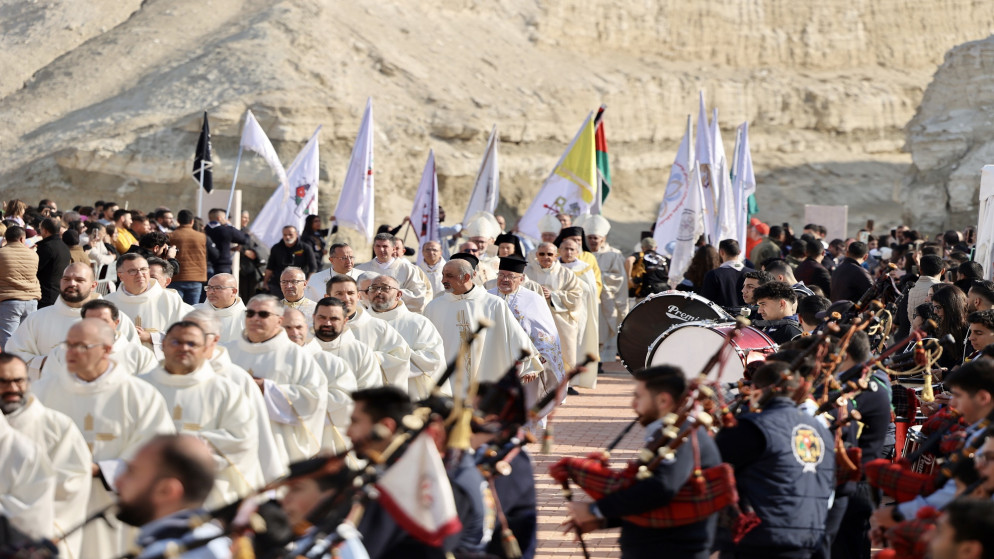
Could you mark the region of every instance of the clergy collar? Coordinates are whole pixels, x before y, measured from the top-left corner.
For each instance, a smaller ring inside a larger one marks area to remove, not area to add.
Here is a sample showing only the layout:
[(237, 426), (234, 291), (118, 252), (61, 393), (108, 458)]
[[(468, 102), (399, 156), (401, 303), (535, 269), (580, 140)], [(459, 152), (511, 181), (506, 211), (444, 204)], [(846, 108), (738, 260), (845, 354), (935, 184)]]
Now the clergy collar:
[(65, 301), (61, 294), (53, 305), (61, 309), (65, 309), (78, 314), (85, 303), (93, 299), (89, 298), (89, 297), (85, 300), (80, 302), (79, 306), (75, 307), (71, 306), (68, 302)]
[(162, 289), (158, 282), (154, 280), (150, 280), (149, 287), (144, 292), (137, 294), (130, 293), (122, 284), (120, 292), (125, 296), (133, 298), (140, 298), (142, 299), (150, 297), (154, 295), (158, 295)]
[(384, 263), (380, 262), (378, 258), (374, 258), (373, 261), (380, 269), (388, 269), (397, 258), (391, 257), (391, 259)]
[(108, 360), (108, 367), (96, 378), (90, 381), (82, 379), (73, 372), (67, 370), (68, 375), (75, 385), (84, 386), (92, 386), (96, 387), (104, 384), (106, 379), (110, 378), (117, 365), (113, 360)]
[(24, 404), (19, 408), (9, 414), (4, 414), (0, 413), (0, 416), (7, 415), (11, 420), (16, 419), (23, 415), (27, 415), (30, 414), (29, 408), (32, 408), (32, 412), (41, 405), (39, 404), (33, 408), (31, 407), (36, 404), (37, 400), (32, 393), (26, 392), (24, 395)]
[(306, 303), (307, 301), (306, 297), (301, 296), (301, 298), (296, 301), (290, 301), (284, 298), (282, 301), (282, 304), (291, 308), (298, 308)]
[(233, 303), (226, 307), (215, 307), (209, 300), (205, 301), (213, 311), (223, 311), (237, 308), (239, 301), (240, 303), (240, 298), (236, 297)]
[(284, 338), (289, 342), (289, 339), (284, 329), (280, 328), (277, 333), (273, 336), (265, 340), (258, 342), (254, 342), (249, 339), (247, 335), (247, 329), (245, 335), (243, 335), (242, 340), (246, 343), (251, 346), (256, 346), (270, 343), (282, 336)]
[(370, 309), (370, 315), (374, 315), (378, 318), (389, 321), (406, 311), (407, 309), (402, 301), (398, 301), (396, 306), (394, 308), (381, 312)]
[(215, 375), (213, 368), (210, 362), (205, 360), (203, 364), (195, 370), (185, 374), (175, 374), (171, 373), (166, 369), (164, 363), (154, 370), (152, 374), (155, 380), (170, 386), (187, 387), (202, 383)]

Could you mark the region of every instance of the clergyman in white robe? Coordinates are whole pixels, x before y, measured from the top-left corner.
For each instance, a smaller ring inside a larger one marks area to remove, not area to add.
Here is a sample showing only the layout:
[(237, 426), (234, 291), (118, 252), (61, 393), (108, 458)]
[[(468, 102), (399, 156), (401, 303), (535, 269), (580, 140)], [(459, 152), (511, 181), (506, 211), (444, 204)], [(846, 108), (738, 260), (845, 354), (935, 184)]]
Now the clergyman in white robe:
[(425, 282), (426, 274), (405, 258), (393, 258), (384, 263), (375, 258), (355, 267), (362, 271), (369, 271), (391, 276), (400, 284), (404, 302), (412, 312), (421, 313), (432, 296), (429, 285)]
[(0, 478), (0, 513), (8, 518), (15, 528), (34, 538), (49, 538), (53, 536), (52, 521), (54, 514), (54, 505), (55, 477), (44, 449), (25, 435), (13, 429), (2, 414), (0, 414), (0, 470), (3, 474)]
[(565, 268), (557, 261), (553, 261), (548, 268), (543, 268), (537, 260), (529, 263), (525, 270), (526, 276), (534, 280), (550, 291), (550, 296), (545, 299), (555, 321), (559, 337), (566, 369), (571, 369), (576, 365), (579, 358), (577, 344), (580, 334), (580, 324), (579, 320), (582, 316), (584, 301), (584, 291), (580, 281), (573, 272)]
[[(55, 486), (54, 495), (54, 514), (51, 518), (55, 537), (62, 538), (66, 530), (76, 527), (85, 520), (91, 488), (92, 457), (86, 442), (79, 430), (70, 418), (62, 413), (46, 407), (32, 394), (26, 392), (24, 405), (6, 416), (11, 427), (26, 436), (46, 450), (54, 475)], [(80, 557), (82, 542), (82, 532), (77, 530), (59, 543), (60, 556), (76, 558)]]
[(391, 325), (357, 305), (354, 315), (348, 321), (349, 329), (355, 336), (357, 340), (372, 348), (381, 367), (385, 384), (392, 385), (407, 391), (410, 374), (411, 349), (406, 340)]
[[(578, 308), (577, 317), (579, 328), (577, 340), (577, 357), (589, 355), (599, 358), (599, 320), (598, 316), (600, 307), (595, 278), (595, 269), (583, 261), (576, 260), (570, 263), (562, 263), (563, 267), (571, 271), (579, 278), (583, 293), (584, 303)], [(574, 378), (573, 384), (585, 388), (596, 388), (597, 366), (587, 367), (584, 372)]]
[(230, 307), (220, 309), (215, 307), (208, 301), (194, 305), (194, 309), (209, 311), (221, 322), (220, 343), (226, 343), (237, 339), (241, 336), (244, 329), (244, 321), (246, 308), (241, 298), (236, 296), (234, 303)]
[(358, 388), (355, 375), (344, 360), (328, 351), (322, 349), (316, 338), (312, 338), (302, 346), (313, 357), (328, 381), (327, 400), (327, 409), (325, 419), (325, 427), (322, 444), (322, 450), (336, 454), (345, 451), (345, 434), (350, 422), (351, 413), (354, 405), (351, 396)]
[[(130, 341), (120, 336), (115, 339), (110, 358), (120, 365), (123, 369), (135, 375), (146, 373), (158, 366), (158, 362), (152, 350), (143, 345), (136, 339)], [(47, 358), (41, 371), (41, 376), (66, 372), (66, 348), (60, 345), (51, 351)]]
[(342, 359), (349, 367), (355, 377), (357, 388), (362, 389), (384, 386), (382, 370), (373, 349), (358, 340), (350, 329), (347, 322), (342, 333), (333, 340), (322, 340), (316, 337), (312, 340), (318, 344), (321, 349)]
[(123, 287), (117, 291), (106, 296), (107, 300), (112, 302), (138, 326), (150, 333), (162, 334), (172, 324), (194, 309), (185, 303), (177, 292), (161, 288), (157, 281), (151, 281), (148, 287), (142, 294), (131, 294)]

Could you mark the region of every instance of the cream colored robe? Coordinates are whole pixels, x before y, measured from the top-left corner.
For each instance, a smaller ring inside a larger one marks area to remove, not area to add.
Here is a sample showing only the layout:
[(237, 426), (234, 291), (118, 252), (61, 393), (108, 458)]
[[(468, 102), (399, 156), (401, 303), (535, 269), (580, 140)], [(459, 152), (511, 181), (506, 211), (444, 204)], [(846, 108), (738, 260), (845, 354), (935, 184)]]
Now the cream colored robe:
[(384, 383), (407, 390), (411, 364), (411, 348), (402, 336), (384, 320), (377, 318), (363, 307), (357, 307), (355, 315), (348, 321), (349, 330), (354, 334), (356, 339), (373, 349), (382, 370)]
[(611, 247), (605, 242), (601, 245), (600, 250), (594, 253), (601, 271), (601, 282), (603, 287), (600, 298), (599, 344), (600, 352), (600, 358), (602, 362), (614, 362), (617, 352), (617, 334), (620, 323), (628, 312), (628, 280), (625, 268), (625, 256), (618, 250)]
[[(419, 401), (429, 396), (434, 383), (446, 369), (446, 363), (443, 353), (442, 339), (434, 325), (424, 316), (410, 311), (403, 304), (383, 313), (370, 310), (366, 313), (386, 322), (400, 334), (410, 347), (411, 351), (408, 384), (407, 389), (413, 401)], [(447, 382), (442, 392), (449, 390)]]
[(345, 446), (345, 433), (350, 423), (351, 412), (353, 408), (352, 394), (358, 389), (355, 376), (345, 361), (328, 351), (323, 350), (315, 337), (302, 347), (315, 359), (328, 381), (327, 404), (322, 450), (337, 454), (347, 450)]
[(430, 266), (423, 262), (419, 262), (417, 265), (424, 273), (432, 289), (433, 299), (445, 292), (442, 282), (441, 284), (442, 269), (446, 262), (446, 259), (440, 259), (434, 266)]
[(113, 303), (137, 325), (152, 333), (163, 333), (172, 324), (181, 320), (188, 313), (194, 309), (185, 303), (177, 292), (170, 290), (163, 289), (156, 281), (152, 281), (149, 288), (142, 294), (132, 295), (123, 288), (106, 296), (107, 300)]
[(140, 377), (157, 388), (164, 398), (177, 432), (192, 435), (204, 441), (213, 453), (216, 473), (215, 484), (204, 505), (210, 509), (229, 504), (261, 488), (264, 483), (262, 471), (258, 461), (258, 444), (259, 436), (254, 416), (255, 411), (238, 386), (214, 372), (210, 362), (206, 361), (198, 369), (188, 374), (171, 374), (161, 366)]
[[(63, 537), (65, 531), (84, 522), (91, 488), (91, 477), (92, 457), (83, 436), (69, 417), (59, 412), (45, 407), (31, 394), (27, 394), (26, 405), (5, 417), (10, 426), (33, 441), (41, 448), (45, 450), (54, 474), (54, 513), (49, 519), (52, 525), (52, 534), (57, 537)], [(76, 531), (58, 545), (60, 556), (79, 559), (82, 543), (82, 532)]]
[(3, 474), (0, 478), (0, 513), (7, 517), (15, 528), (34, 538), (49, 538), (53, 536), (52, 522), (54, 511), (55, 476), (44, 448), (10, 426), (4, 416), (0, 413), (0, 470)]
[[(7, 342), (3, 351), (17, 355), (27, 362), (31, 379), (35, 380), (39, 377), (45, 357), (63, 341), (68, 331), (74, 324), (82, 319), (80, 308), (69, 307), (60, 296), (53, 305), (38, 310), (29, 314), (16, 330)], [(131, 319), (122, 311), (119, 315), (120, 321), (117, 327), (117, 337), (138, 343), (138, 334)]]
[(369, 271), (392, 277), (399, 283), (402, 294), (402, 298), (404, 302), (412, 312), (420, 313), (424, 310), (425, 306), (433, 297), (430, 286), (425, 280), (426, 276), (422, 270), (404, 258), (395, 258), (385, 265), (374, 259), (355, 266), (362, 271)]
[(253, 377), (265, 380), (264, 398), (266, 402), (274, 437), (285, 449), (291, 463), (312, 457), (320, 451), (324, 419), (327, 407), (327, 382), (314, 359), (302, 348), (291, 341), (282, 329), (272, 338), (260, 343), (253, 343), (243, 338), (225, 345), (233, 362), (246, 369)]
[[(116, 362), (125, 370), (134, 375), (146, 373), (158, 366), (158, 361), (153, 352), (137, 340), (130, 341), (119, 336), (113, 344), (110, 359)], [(64, 346), (58, 346), (48, 355), (40, 375), (45, 376), (52, 374), (68, 373), (66, 362), (66, 351)]]
[[(305, 288), (304, 297), (312, 300), (316, 302), (327, 296), (326, 293), (326, 285), (328, 281), (333, 275), (338, 275), (330, 266), (329, 268), (311, 275)], [(361, 275), (362, 271), (354, 268), (346, 274), (356, 280)]]
[(583, 286), (575, 274), (556, 261), (546, 270), (535, 261), (528, 264), (525, 270), (526, 276), (550, 290), (551, 296), (546, 300), (554, 319), (559, 335), (566, 370), (573, 369), (579, 357), (578, 342), (580, 338), (581, 319), (585, 319)]
[(313, 339), (322, 349), (342, 359), (347, 364), (354, 375), (358, 389), (372, 388), (384, 385), (384, 376), (376, 356), (372, 348), (357, 339), (347, 323), (345, 328), (340, 336), (332, 341), (324, 341), (317, 338)]
[(246, 307), (241, 298), (237, 296), (235, 301), (231, 306), (221, 309), (216, 308), (208, 301), (194, 305), (194, 309), (207, 311), (213, 314), (221, 323), (221, 328), (219, 342), (226, 343), (240, 338), (244, 329), (244, 324)]
[(540, 375), (543, 371), (538, 351), (503, 300), (488, 293), (482, 287), (476, 286), (467, 293), (460, 295), (448, 293), (432, 301), (425, 310), (425, 315), (435, 326), (442, 338), (447, 363), (453, 361), (459, 353), (461, 345), (477, 327), (480, 318), (486, 318), (494, 323), (480, 333), (469, 352), (464, 374), (457, 373), (452, 380), (453, 393), (466, 391), (470, 382), (496, 381), (501, 378), (518, 359), (522, 359), (522, 366), (519, 375)]
[[(586, 355), (594, 356), (595, 360), (599, 359), (599, 339), (598, 326), (599, 302), (597, 296), (594, 269), (579, 259), (571, 263), (562, 265), (567, 269), (573, 271), (580, 280), (584, 293), (584, 303), (579, 310), (577, 318), (580, 325), (577, 341), (577, 357), (579, 361)], [(574, 379), (573, 384), (585, 388), (595, 388), (597, 378), (597, 366), (593, 363), (582, 373)]]
[[(90, 515), (114, 503), (117, 497), (105, 488), (101, 477), (111, 483), (116, 479), (115, 468), (122, 468), (150, 439), (159, 434), (173, 434), (175, 430), (162, 397), (154, 387), (112, 362), (109, 370), (92, 382), (85, 382), (69, 372), (47, 375), (31, 387), (35, 395), (45, 406), (68, 415), (82, 434), (91, 451), (93, 461), (101, 466), (102, 476), (93, 479), (86, 514)], [(82, 557), (117, 557), (131, 547), (138, 530), (120, 523), (113, 515), (108, 515), (109, 522), (92, 522), (83, 529)]]

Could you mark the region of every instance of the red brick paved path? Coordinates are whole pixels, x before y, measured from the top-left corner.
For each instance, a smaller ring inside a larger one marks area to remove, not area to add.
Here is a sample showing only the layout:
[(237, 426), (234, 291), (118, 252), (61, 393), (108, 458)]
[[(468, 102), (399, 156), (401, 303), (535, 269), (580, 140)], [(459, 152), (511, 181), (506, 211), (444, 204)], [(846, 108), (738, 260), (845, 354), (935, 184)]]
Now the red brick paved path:
[[(540, 559), (552, 559), (583, 558), (582, 550), (571, 535), (561, 535), (559, 526), (566, 516), (564, 503), (559, 486), (548, 475), (548, 467), (563, 456), (583, 456), (592, 451), (603, 449), (635, 417), (630, 405), (633, 382), (630, 374), (618, 363), (605, 364), (606, 371), (598, 377), (598, 385), (594, 390), (578, 389), (581, 395), (568, 397), (565, 405), (557, 410), (553, 423), (555, 439), (551, 454), (541, 454), (539, 444), (529, 449), (535, 462), (538, 514), (538, 552), (535, 556)], [(617, 542), (618, 529), (611, 529), (584, 535), (592, 559), (620, 558)], [(636, 426), (612, 453), (612, 463), (620, 465), (632, 459), (642, 440), (642, 427)], [(574, 499), (590, 500), (582, 491), (574, 486)]]

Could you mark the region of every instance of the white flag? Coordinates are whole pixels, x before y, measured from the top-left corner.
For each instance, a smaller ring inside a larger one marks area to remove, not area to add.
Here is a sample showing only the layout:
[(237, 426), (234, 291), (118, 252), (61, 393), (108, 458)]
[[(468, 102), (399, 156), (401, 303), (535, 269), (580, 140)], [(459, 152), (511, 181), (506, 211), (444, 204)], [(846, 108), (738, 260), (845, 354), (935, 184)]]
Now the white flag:
[(663, 254), (670, 242), (675, 241), (679, 231), (683, 210), (687, 205), (691, 192), (691, 172), (694, 168), (694, 161), (691, 130), (691, 117), (687, 116), (686, 130), (673, 163), (662, 202), (660, 206), (654, 231), (654, 238), (657, 243), (657, 250)]
[(283, 186), (278, 187), (259, 213), (249, 229), (267, 246), (272, 246), (281, 240), (283, 228), (291, 225), (297, 228), (298, 232), (302, 232), (306, 215), (317, 214), (319, 166), (319, 156), (318, 135), (322, 127), (319, 126), (305, 146), (291, 164), (287, 172), (286, 183), (291, 193), (287, 196)]
[(696, 244), (698, 239), (704, 232), (704, 224), (702, 219), (703, 197), (703, 190), (700, 180), (700, 164), (695, 164), (691, 171), (689, 179), (689, 194), (686, 206), (681, 210), (680, 224), (673, 253), (670, 264), (670, 282), (675, 285), (681, 282), (697, 249)]
[(498, 154), (499, 138), (497, 134), (497, 128), (495, 124), (489, 137), (485, 151), (476, 179), (473, 191), (466, 209), (462, 223), (467, 224), (470, 217), (481, 211), (495, 214), (499, 200), (499, 173)]
[(287, 184), (287, 174), (271, 142), (250, 110), (247, 110), (240, 143), (240, 147), (254, 152), (260, 155), (266, 162), (279, 179), (281, 185), (284, 189), (285, 198), (289, 197), (289, 188)]
[(734, 165), (733, 191), (736, 198), (737, 238), (742, 248), (746, 246), (749, 217), (748, 213), (749, 209), (748, 198), (756, 192), (756, 182), (748, 138), (748, 123), (744, 122), (739, 126)]
[(593, 122), (593, 113), (590, 113), (547, 179), (529, 207), (518, 223), (517, 231), (534, 239), (540, 239), (539, 221), (544, 215), (568, 214), (575, 218), (582, 214), (588, 214), (596, 194), (598, 181), (596, 162), (595, 133)]
[(420, 247), (427, 241), (440, 241), (439, 227), (437, 175), (433, 150), (431, 150), (428, 157), (415, 198), (410, 217), (410, 222), (418, 239), (418, 262), (421, 263), (422, 259)]
[(373, 118), (371, 97), (367, 102), (360, 128), (353, 148), (347, 172), (334, 214), (338, 225), (353, 229), (365, 236), (368, 242), (372, 242), (375, 231), (374, 218), (373, 132)]
[(729, 167), (724, 148), (718, 121), (718, 110), (714, 107), (711, 125), (711, 134), (713, 149), (713, 155), (711, 167), (714, 191), (718, 201), (717, 212), (717, 219), (714, 225), (712, 241), (715, 244), (725, 239), (737, 239), (738, 224), (735, 201)]
[[(699, 94), (699, 112), (697, 124), (697, 131), (695, 155), (695, 160), (700, 166), (700, 180), (703, 188), (705, 213), (704, 217), (705, 231), (709, 236), (713, 234), (715, 223), (717, 219), (717, 198), (712, 179), (712, 166), (714, 154), (714, 148), (704, 103), (703, 90)], [(711, 244), (716, 246), (721, 239), (711, 239)]]
[(455, 505), (451, 484), (448, 480), (444, 466), (433, 441), (427, 433), (421, 433), (409, 446), (397, 462), (392, 465), (380, 478), (376, 485), (380, 493), (379, 502), (401, 528), (416, 539), (430, 546), (440, 546), (446, 537), (459, 532), (462, 528)]

